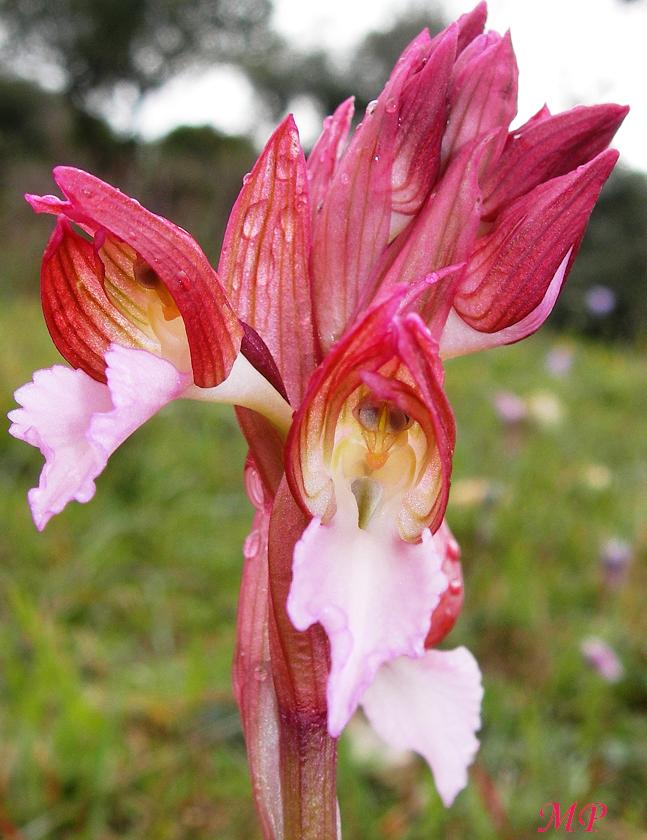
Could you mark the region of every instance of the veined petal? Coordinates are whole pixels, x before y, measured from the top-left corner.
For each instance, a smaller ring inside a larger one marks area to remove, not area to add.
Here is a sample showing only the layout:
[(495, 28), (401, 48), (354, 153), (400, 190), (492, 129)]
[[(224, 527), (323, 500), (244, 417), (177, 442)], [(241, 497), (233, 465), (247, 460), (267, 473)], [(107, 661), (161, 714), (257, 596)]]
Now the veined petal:
[(483, 185), (483, 218), (493, 218), (502, 207), (547, 180), (567, 173), (592, 159), (606, 148), (628, 112), (628, 108), (613, 104), (581, 106), (553, 116), (541, 112), (534, 119), (510, 134), (495, 168), (491, 170)]
[(59, 352), (76, 368), (80, 368), (97, 380), (105, 382), (105, 353), (112, 342), (159, 352), (159, 343), (122, 314), (109, 299), (103, 286), (104, 267), (92, 243), (74, 231), (64, 217), (58, 217), (55, 229), (45, 250), (41, 270), (41, 298), (45, 320), (52, 339)]
[(304, 630), (319, 621), (326, 630), (331, 645), (331, 669), (327, 687), (329, 733), (334, 737), (340, 734), (382, 664), (400, 655), (421, 656), (432, 612), (446, 586), (446, 579), (440, 570), (441, 562), (429, 530), (424, 532), (422, 542), (416, 545), (405, 543), (396, 535), (378, 534), (360, 529), (357, 524), (357, 507), (352, 492), (347, 488), (338, 493), (338, 508), (333, 520), (326, 526), (317, 518), (312, 521), (295, 547), (292, 583), (287, 606), (289, 616), (297, 629)]
[(251, 173), (247, 176), (229, 219), (218, 271), (240, 319), (255, 329), (267, 345), (279, 368), (290, 399), (296, 403), (300, 401), (308, 377), (316, 365), (308, 259), (310, 243), (310, 214), (306, 166), (294, 119), (289, 115), (271, 137)]
[(486, 2), (480, 2), (472, 11), (464, 14), (458, 19), (457, 24), (459, 32), (458, 39), (458, 50), (460, 54), (475, 38), (483, 32), (487, 16), (487, 6)]
[(183, 321), (189, 345), (194, 382), (201, 387), (213, 386), (225, 378), (239, 350), (242, 330), (216, 275), (199, 246), (186, 232), (164, 219), (146, 210), (137, 202), (92, 175), (70, 167), (58, 167), (53, 171), (56, 181), (66, 197), (65, 201), (44, 197), (26, 196), (36, 212), (49, 212), (67, 217), (98, 237), (97, 248), (107, 233), (127, 244), (139, 255), (153, 275), (160, 280), (175, 304)]
[(356, 130), (337, 168), (314, 226), (311, 259), (313, 302), (316, 325), (323, 354), (341, 336), (356, 311), (366, 285), (389, 239), (391, 216), (391, 182), (398, 122), (399, 102), (405, 82), (420, 66), (429, 49), (429, 36), (422, 34), (409, 45), (376, 103), (369, 105), (363, 121)]
[[(480, 222), (480, 198), (479, 173), (483, 156), (492, 139), (486, 138), (464, 148), (453, 160), (434, 190), (429, 196), (413, 222), (394, 241), (384, 255), (363, 301), (365, 306), (375, 295), (379, 301), (398, 283), (412, 283), (434, 271), (463, 262), (473, 249)], [(453, 296), (447, 289), (448, 277), (442, 283), (431, 286), (417, 305), (426, 321), (432, 320), (438, 309), (447, 309)], [(452, 275), (451, 282), (459, 279)]]
[(310, 200), (312, 224), (313, 228), (316, 222), (317, 215), (321, 211), (325, 197), (340, 160), (344, 144), (347, 139), (354, 111), (354, 98), (350, 97), (339, 105), (333, 114), (325, 118), (322, 132), (313, 147), (307, 161), (308, 176), (310, 191)]
[(383, 740), (396, 749), (413, 750), (423, 756), (431, 768), (441, 798), (446, 806), (451, 805), (457, 794), (468, 784), (467, 770), (479, 748), (475, 733), (480, 727), (480, 707), (483, 693), (479, 668), (472, 654), (463, 647), (450, 651), (429, 651), (420, 659), (402, 657), (382, 666), (361, 701), (370, 723)]
[(441, 143), (447, 120), (447, 90), (456, 53), (457, 27), (453, 25), (445, 30), (421, 69), (410, 77), (404, 86), (398, 112), (398, 127), (392, 175), (392, 214), (390, 232), (390, 240), (400, 233), (423, 204), (437, 177), (440, 167), (440, 155)]
[(435, 441), (435, 449), (429, 455), (424, 474), (420, 476), (417, 484), (405, 496), (401, 517), (401, 532), (412, 538), (426, 525), (434, 532), (440, 527), (448, 501), (456, 432), (454, 416), (443, 388), (444, 375), (438, 353), (438, 345), (418, 315), (411, 313), (396, 321), (397, 345), (399, 357), (415, 384), (415, 391), (421, 396), (425, 409), (424, 415), (416, 417), (415, 410), (412, 406), (412, 414), (424, 428), (423, 424), (430, 424), (425, 431), (427, 439)]
[(613, 150), (608, 150), (573, 172), (540, 185), (505, 209), (498, 218), (490, 233), (481, 238), (471, 256), (453, 303), (455, 311), (466, 324), (479, 332), (497, 333), (522, 321), (541, 304), (567, 253), (570, 257), (563, 276), (567, 274), (581, 241), (590, 214), (601, 189), (619, 155)]
[[(479, 137), (508, 127), (517, 110), (517, 92), (518, 70), (509, 34), (502, 37), (495, 33), (489, 32), (475, 38), (464, 50), (455, 64), (449, 97), (449, 121), (444, 135), (442, 152), (444, 160), (449, 160), (466, 142), (472, 142)], [(488, 154), (490, 162), (496, 160), (505, 141), (506, 134), (502, 131), (496, 144), (489, 147)]]
[(102, 472), (110, 455), (126, 438), (164, 405), (182, 394), (190, 382), (190, 377), (177, 371), (170, 363), (145, 351), (113, 345), (107, 353), (107, 385), (96, 381), (83, 371), (60, 366), (34, 372), (33, 380), (16, 391), (15, 398), (22, 407), (9, 413), (12, 435), (40, 449), (46, 459), (38, 487), (29, 491), (29, 502), (36, 527), (41, 531), (52, 516), (62, 511), (69, 501), (87, 502), (94, 496), (96, 477)]
[(361, 320), (343, 339), (335, 345), (311, 377), (306, 395), (294, 418), (286, 446), (286, 476), (294, 497), (305, 512), (327, 519), (333, 514), (335, 506), (333, 482), (327, 465), (332, 457), (336, 425), (345, 400), (361, 385), (364, 373), (378, 370), (394, 354), (388, 327), (400, 304), (405, 289), (400, 287), (384, 302), (368, 311)]
[(534, 309), (519, 321), (495, 332), (482, 332), (471, 327), (462, 320), (455, 309), (451, 309), (445, 323), (440, 342), (440, 356), (446, 359), (519, 341), (534, 333), (544, 322), (552, 311), (562, 288), (571, 259), (572, 250), (569, 249), (549, 284), (544, 296)]
[(393, 513), (393, 525), (397, 524), (403, 539), (416, 541), (424, 528), (429, 527), (434, 531), (442, 521), (448, 494), (455, 430), (451, 409), (442, 389), (443, 376), (436, 343), (418, 316), (398, 317), (398, 309), (412, 305), (412, 300), (406, 297), (407, 287), (400, 286), (393, 289), (390, 297), (371, 308), (344, 338), (336, 344), (312, 377), (304, 401), (295, 415), (286, 446), (286, 473), (292, 492), (304, 510), (328, 523), (336, 510), (335, 487), (332, 464), (339, 423), (347, 422), (350, 403), (357, 400), (362, 389), (401, 410), (413, 421), (422, 437), (418, 437), (417, 449), (419, 461), (411, 480), (412, 487), (401, 499), (401, 509)]

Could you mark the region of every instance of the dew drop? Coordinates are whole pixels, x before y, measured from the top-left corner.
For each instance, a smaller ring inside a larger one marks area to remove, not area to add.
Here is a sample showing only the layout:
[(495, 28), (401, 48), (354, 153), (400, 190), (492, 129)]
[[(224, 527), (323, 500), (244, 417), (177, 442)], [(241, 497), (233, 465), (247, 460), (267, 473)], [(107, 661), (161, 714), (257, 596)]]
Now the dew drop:
[(340, 180), (343, 185), (348, 185), (350, 182), (350, 177), (348, 173), (346, 172), (342, 172), (340, 176)]
[(247, 172), (243, 177), (242, 181), (243, 185), (244, 185), (248, 184), (251, 179), (251, 172)]
[(266, 217), (267, 200), (262, 200), (249, 206), (245, 214), (243, 222), (243, 236), (249, 239), (255, 238), (261, 230)]
[(449, 591), (454, 595), (458, 595), (462, 590), (462, 582), (458, 579), (452, 579), (449, 584)]
[(385, 107), (386, 112), (391, 114), (396, 112), (398, 104), (396, 98), (390, 97), (387, 101)]
[(374, 155), (373, 160), (375, 162), (379, 162), (379, 155)]
[(275, 170), (275, 175), (278, 180), (287, 180), (291, 177), (292, 169), (292, 165), (291, 158), (288, 156), (283, 154), (279, 154), (276, 161)]
[(295, 227), (295, 217), (289, 208), (285, 208), (280, 212), (279, 219), (285, 241), (290, 243), (294, 239)]
[(268, 672), (266, 667), (262, 664), (257, 664), (254, 669), (254, 677), (257, 681), (262, 682), (266, 680), (268, 676)]
[(245, 487), (251, 502), (257, 509), (262, 507), (264, 503), (265, 497), (263, 486), (259, 473), (249, 461), (245, 468), (244, 475)]
[(291, 131), (282, 139), (279, 148), (279, 152), (293, 159), (297, 157), (299, 153), (299, 142), (297, 134)]
[(374, 113), (375, 109), (377, 108), (378, 102), (377, 100), (373, 100), (368, 103), (368, 104), (366, 108), (366, 115), (369, 116)]
[(249, 560), (256, 559), (258, 555), (261, 545), (261, 535), (259, 529), (253, 529), (244, 541), (243, 552), (246, 559)]
[(298, 136), (295, 132), (291, 132), (280, 141), (275, 169), (275, 174), (278, 179), (283, 180), (289, 179), (292, 175), (294, 171), (294, 162), (298, 157), (300, 150), (300, 146)]

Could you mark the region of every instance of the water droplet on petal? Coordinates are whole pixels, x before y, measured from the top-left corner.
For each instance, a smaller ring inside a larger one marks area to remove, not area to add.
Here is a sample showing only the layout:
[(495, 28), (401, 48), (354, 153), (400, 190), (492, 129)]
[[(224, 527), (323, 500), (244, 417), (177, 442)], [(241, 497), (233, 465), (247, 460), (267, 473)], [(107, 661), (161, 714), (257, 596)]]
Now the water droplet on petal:
[(371, 100), (373, 101), (369, 102), (366, 108), (366, 115), (369, 116), (374, 113), (375, 110), (378, 104), (378, 100)]
[(259, 529), (253, 529), (244, 541), (243, 552), (246, 559), (249, 560), (256, 559), (260, 550), (261, 544), (261, 535)]
[(243, 185), (244, 185), (248, 184), (251, 179), (251, 172), (247, 172), (243, 177), (242, 181)]
[(294, 239), (295, 225), (295, 216), (289, 208), (285, 208), (280, 212), (279, 219), (285, 241), (290, 242)]
[(267, 668), (264, 665), (260, 664), (255, 666), (254, 671), (254, 676), (257, 681), (262, 682), (266, 680), (268, 676)]
[(282, 180), (286, 180), (291, 177), (295, 170), (294, 163), (299, 156), (300, 148), (299, 138), (296, 132), (291, 131), (280, 141), (275, 169), (275, 174), (278, 179)]
[(343, 185), (348, 185), (350, 182), (350, 177), (348, 173), (346, 172), (342, 172), (340, 176), (340, 180)]
[(245, 487), (251, 502), (257, 509), (262, 507), (264, 503), (265, 495), (262, 481), (258, 472), (251, 462), (248, 462), (245, 467), (244, 474)]
[(292, 161), (290, 157), (283, 154), (278, 154), (275, 166), (275, 175), (278, 180), (287, 180), (291, 177), (292, 171)]
[(449, 591), (454, 595), (458, 595), (462, 590), (462, 583), (460, 579), (452, 579), (449, 584)]
[(398, 103), (394, 97), (390, 97), (387, 101), (385, 107), (386, 112), (390, 114), (395, 113), (396, 109), (397, 111)]
[(243, 236), (249, 239), (255, 238), (261, 230), (266, 217), (267, 200), (262, 200), (249, 206), (245, 214), (243, 222)]

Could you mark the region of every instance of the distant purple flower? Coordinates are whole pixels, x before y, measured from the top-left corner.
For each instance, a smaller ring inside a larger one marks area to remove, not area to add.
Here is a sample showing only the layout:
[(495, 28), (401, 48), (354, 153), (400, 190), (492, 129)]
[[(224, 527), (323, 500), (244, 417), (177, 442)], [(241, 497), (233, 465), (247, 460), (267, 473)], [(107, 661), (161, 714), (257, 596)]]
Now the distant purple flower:
[(614, 683), (620, 680), (624, 673), (624, 668), (615, 652), (607, 643), (596, 637), (589, 637), (581, 642), (581, 652), (588, 665), (592, 668), (607, 682)]
[(574, 355), (573, 351), (570, 347), (563, 345), (556, 345), (547, 352), (545, 359), (545, 366), (547, 371), (552, 375), (556, 377), (562, 377), (566, 375), (570, 372), (573, 363)]
[(612, 537), (605, 542), (601, 547), (600, 552), (600, 561), (605, 577), (606, 582), (611, 586), (617, 586), (624, 580), (628, 567), (633, 559), (633, 547), (626, 541), (617, 537)]
[(608, 315), (615, 309), (616, 303), (616, 295), (609, 287), (601, 285), (597, 285), (590, 288), (587, 292), (585, 298), (585, 303), (587, 308), (591, 314), (597, 317), (602, 317)]
[(524, 420), (527, 415), (527, 408), (523, 399), (514, 393), (507, 391), (499, 391), (493, 396), (492, 403), (499, 418), (506, 424), (516, 424)]

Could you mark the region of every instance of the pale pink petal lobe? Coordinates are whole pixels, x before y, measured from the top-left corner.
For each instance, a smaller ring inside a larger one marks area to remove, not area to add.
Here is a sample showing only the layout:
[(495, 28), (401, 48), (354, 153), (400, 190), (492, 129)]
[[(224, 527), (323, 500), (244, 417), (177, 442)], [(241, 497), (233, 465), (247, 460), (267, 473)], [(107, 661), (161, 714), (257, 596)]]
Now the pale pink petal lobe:
[(12, 424), (9, 431), (15, 437), (39, 449), (46, 459), (38, 486), (29, 491), (29, 502), (36, 527), (41, 531), (52, 516), (60, 512), (70, 500), (88, 502), (95, 492), (94, 480), (106, 464), (107, 456), (93, 447), (85, 436), (93, 414), (110, 410), (112, 406), (109, 389), (82, 371), (57, 365), (48, 369), (35, 371), (32, 381), (15, 391), (15, 399), (22, 407), (8, 413)]
[(108, 385), (98, 382), (84, 372), (61, 366), (34, 372), (33, 381), (16, 390), (15, 398), (22, 407), (9, 413), (12, 435), (40, 449), (45, 461), (38, 487), (29, 491), (29, 502), (36, 527), (41, 531), (52, 516), (61, 512), (69, 501), (89, 502), (95, 492), (94, 481), (104, 468), (110, 455), (126, 438), (164, 405), (182, 394), (191, 382), (189, 375), (179, 373), (170, 363), (145, 351), (113, 345), (106, 355)]
[(114, 408), (107, 413), (96, 414), (91, 421), (88, 432), (89, 438), (93, 445), (104, 450), (107, 458), (129, 436), (168, 403), (182, 395), (192, 382), (190, 375), (179, 372), (171, 363), (145, 351), (112, 345), (106, 356), (107, 368), (106, 373)]
[(402, 657), (382, 666), (373, 683), (365, 693), (361, 702), (369, 721), (380, 737), (395, 748), (413, 750), (422, 755), (431, 767), (438, 792), (445, 805), (449, 806), (468, 781), (467, 770), (478, 748), (476, 733), (480, 727), (480, 706), (483, 693), (479, 668), (472, 654), (462, 647), (451, 651), (429, 650), (422, 659)]
[(329, 525), (322, 525), (318, 518), (312, 521), (295, 547), (292, 583), (287, 606), (289, 615), (296, 629), (303, 630), (319, 621), (325, 629), (331, 646), (331, 668), (327, 691), (329, 732), (334, 738), (341, 732), (383, 663), (401, 655), (422, 656), (432, 612), (446, 586), (446, 579), (440, 570), (441, 560), (429, 531), (423, 532), (423, 541), (418, 544), (406, 543), (395, 535), (365, 531), (357, 526), (357, 508), (350, 490), (346, 489), (347, 500), (337, 493), (338, 511)]

